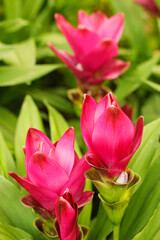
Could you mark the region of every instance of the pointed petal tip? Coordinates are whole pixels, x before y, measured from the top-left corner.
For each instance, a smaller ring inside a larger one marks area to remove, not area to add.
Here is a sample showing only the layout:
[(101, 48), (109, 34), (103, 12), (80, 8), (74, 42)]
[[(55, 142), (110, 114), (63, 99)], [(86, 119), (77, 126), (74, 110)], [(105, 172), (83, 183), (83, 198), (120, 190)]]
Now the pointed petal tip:
[(114, 98), (115, 98), (113, 93), (110, 91), (108, 94), (109, 97)]
[(83, 9), (79, 9), (78, 14), (79, 15), (80, 14), (84, 14), (82, 13), (86, 14), (86, 13)]
[(28, 129), (27, 135), (32, 134), (36, 133), (34, 132), (38, 132), (38, 130), (36, 128), (32, 128), (32, 127)]
[(125, 14), (123, 12), (118, 13), (119, 15), (119, 17), (120, 15), (123, 20), (125, 16)]
[(75, 131), (73, 126), (72, 126), (66, 131), (66, 135), (67, 134), (71, 136), (75, 136)]
[(26, 154), (26, 148), (27, 147), (23, 146), (22, 147), (24, 154)]
[(84, 94), (83, 97), (83, 101), (85, 101), (87, 97), (87, 94)]
[(9, 171), (8, 172), (8, 173), (11, 177), (13, 174), (13, 172)]
[[(49, 42), (48, 41), (47, 45), (54, 53), (56, 50), (59, 51), (51, 44), (53, 43)], [(55, 52), (55, 54), (56, 54), (56, 53)]]
[(9, 171), (8, 170), (8, 174), (16, 181), (16, 178), (17, 174), (13, 173), (15, 172)]
[(51, 46), (53, 46), (51, 42), (47, 42), (47, 46), (51, 48), (53, 47)]
[(88, 94), (84, 94), (83, 97), (83, 102), (87, 101), (93, 98), (89, 95)]
[(138, 126), (143, 128), (144, 124), (144, 117), (142, 116), (141, 115), (138, 119), (136, 124), (138, 124)]
[(68, 193), (70, 192), (69, 189), (70, 188), (66, 188), (64, 192), (65, 193), (63, 194)]
[(124, 62), (126, 63), (126, 67), (129, 67), (131, 64), (129, 61), (128, 62)]
[(56, 13), (54, 15), (55, 20), (57, 21), (62, 17), (64, 16), (60, 15), (62, 14)]

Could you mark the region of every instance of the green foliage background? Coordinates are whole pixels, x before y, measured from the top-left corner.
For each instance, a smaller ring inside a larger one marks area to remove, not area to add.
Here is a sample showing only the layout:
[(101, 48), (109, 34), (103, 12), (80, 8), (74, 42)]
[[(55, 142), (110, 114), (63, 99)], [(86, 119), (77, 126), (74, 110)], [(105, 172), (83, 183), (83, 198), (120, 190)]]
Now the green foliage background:
[[(119, 44), (119, 58), (131, 62), (131, 66), (124, 75), (112, 81), (107, 81), (103, 84), (111, 89), (114, 93), (121, 106), (126, 102), (132, 105), (134, 111), (133, 122), (135, 123), (139, 115), (144, 115), (145, 125), (143, 139), (140, 147), (130, 162), (130, 167), (141, 176), (142, 180), (137, 189), (126, 212), (121, 225), (120, 239), (131, 240), (156, 240), (160, 239), (160, 226), (159, 222), (160, 208), (160, 149), (159, 137), (160, 127), (160, 94), (160, 87), (159, 83), (160, 77), (160, 20), (150, 16), (139, 6), (135, 4), (130, 0), (103, 0), (99, 1), (55, 0), (0, 0), (0, 7), (0, 176), (0, 239), (16, 239), (44, 239), (33, 226), (33, 222), (37, 215), (27, 208), (21, 205), (20, 200), (25, 193), (8, 175), (8, 171), (14, 171), (25, 177), (24, 158), (22, 147), (25, 143), (26, 134), (29, 127), (35, 127), (46, 133), (54, 142), (58, 140), (69, 126), (74, 125), (76, 132), (76, 141), (75, 148), (79, 157), (87, 150), (81, 135), (79, 119), (76, 115), (75, 110), (67, 95), (67, 90), (76, 87), (76, 79), (47, 46), (47, 42), (52, 42), (57, 48), (71, 51), (66, 41), (56, 26), (53, 16), (56, 12), (63, 14), (73, 25), (77, 25), (77, 9), (84, 9), (88, 14), (99, 9), (109, 16), (119, 12), (125, 12), (125, 27), (123, 36)], [(92, 204), (90, 204), (80, 213), (79, 223), (91, 227), (87, 240), (103, 240), (108, 235), (107, 239), (112, 239), (112, 226), (105, 213), (102, 206), (95, 205), (92, 216), (98, 215), (91, 220)], [(86, 189), (91, 189), (91, 184), (87, 182)]]

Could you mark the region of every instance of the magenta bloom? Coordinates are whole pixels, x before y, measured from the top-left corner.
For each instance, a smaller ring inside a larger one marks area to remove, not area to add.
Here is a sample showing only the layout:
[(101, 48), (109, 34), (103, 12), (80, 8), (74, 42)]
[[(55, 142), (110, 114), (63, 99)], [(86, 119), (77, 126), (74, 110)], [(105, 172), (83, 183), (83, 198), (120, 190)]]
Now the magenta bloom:
[(151, 14), (155, 15), (160, 17), (160, 10), (156, 2), (154, 1), (156, 0), (135, 0), (133, 1), (139, 4), (146, 10)]
[(121, 13), (117, 14), (110, 18), (108, 18), (101, 12), (96, 12), (89, 16), (81, 9), (78, 14), (78, 27), (74, 28), (71, 24), (67, 22), (65, 18), (61, 14), (56, 14), (55, 17), (57, 24), (59, 28), (66, 38), (74, 53), (74, 56), (62, 50), (57, 50), (50, 42), (48, 45), (60, 59), (64, 62), (77, 78), (80, 84), (89, 83), (95, 84), (99, 84), (107, 79), (112, 79), (116, 78), (128, 68), (130, 62), (124, 62), (115, 58), (118, 54), (118, 48), (117, 43), (122, 35), (124, 24), (123, 20), (125, 16)]
[(66, 191), (66, 193), (64, 193), (63, 197), (60, 197), (56, 202), (55, 212), (56, 218), (55, 227), (58, 234), (59, 240), (78, 240), (79, 238), (79, 228), (77, 224), (78, 212), (77, 204), (74, 201), (71, 194), (70, 195), (69, 191)]
[(10, 171), (9, 173), (22, 187), (26, 189), (37, 202), (44, 208), (54, 214), (55, 205), (56, 199), (63, 195), (67, 187), (69, 189), (74, 199), (74, 201), (78, 203), (79, 207), (84, 205), (92, 199), (93, 192), (83, 192), (85, 184), (85, 180), (84, 173), (89, 168), (86, 164), (83, 157), (80, 161), (74, 151), (74, 147), (75, 135), (74, 130), (71, 126), (65, 133), (58, 142), (54, 146), (46, 135), (40, 131), (32, 128), (30, 128), (27, 134), (25, 150), (25, 166), (27, 174), (26, 178), (18, 176), (18, 175)]
[(112, 93), (109, 93), (97, 104), (91, 96), (87, 95), (84, 96), (84, 100), (82, 108), (81, 123), (81, 128), (83, 137), (87, 145), (92, 153), (86, 157), (87, 160), (93, 167), (105, 170), (108, 177), (112, 178), (119, 175), (125, 170), (130, 160), (135, 152), (139, 146), (141, 141), (143, 129), (143, 117), (139, 117), (139, 119), (134, 127), (132, 123), (128, 117), (120, 108), (115, 98)]

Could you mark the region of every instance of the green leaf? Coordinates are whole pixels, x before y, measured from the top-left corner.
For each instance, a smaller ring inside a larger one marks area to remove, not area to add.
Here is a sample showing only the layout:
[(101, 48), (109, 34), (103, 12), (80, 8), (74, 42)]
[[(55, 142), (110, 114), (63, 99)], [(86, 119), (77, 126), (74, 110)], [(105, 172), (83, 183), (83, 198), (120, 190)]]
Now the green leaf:
[(150, 55), (150, 49), (148, 45), (148, 40), (144, 30), (145, 28), (145, 24), (142, 19), (141, 17), (140, 10), (137, 6), (133, 1), (119, 0), (111, 0), (110, 2), (116, 11), (117, 12), (123, 12), (125, 15), (125, 28), (128, 39), (129, 37), (130, 42), (134, 48), (138, 50), (142, 55), (144, 57)]
[(154, 66), (153, 70), (153, 74), (158, 77), (160, 77), (160, 65), (155, 65), (157, 66)]
[(25, 166), (24, 159), (24, 154), (22, 148), (25, 144), (26, 137), (28, 129), (31, 127), (32, 127), (36, 128), (44, 132), (44, 129), (41, 117), (37, 107), (31, 97), (29, 95), (25, 97), (25, 98), (21, 108), (20, 115), (19, 115), (16, 129), (15, 140), (15, 152), (17, 168), (18, 173), (22, 176), (25, 176), (25, 169), (24, 164)]
[(160, 190), (159, 186), (160, 182), (160, 161), (156, 161), (149, 169), (144, 180), (138, 190), (132, 198), (128, 208), (127, 207), (126, 213), (122, 222), (121, 227), (120, 240), (126, 239), (128, 240), (132, 239), (135, 235), (136, 234), (143, 229), (143, 228), (147, 223), (149, 219), (152, 215), (157, 206), (160, 201)]
[(0, 133), (1, 131), (6, 141), (12, 143), (13, 145), (14, 141), (14, 138), (16, 126), (17, 120), (16, 116), (11, 112), (7, 109), (1, 106), (0, 107)]
[(74, 111), (72, 103), (68, 101), (67, 97), (61, 96), (61, 94), (59, 94), (58, 89), (56, 92), (56, 89), (48, 89), (42, 90), (38, 89), (34, 89), (30, 91), (29, 90), (29, 94), (35, 99), (39, 101), (46, 102), (47, 102), (57, 109), (66, 113), (74, 113)]
[(0, 167), (2, 170), (3, 174), (7, 179), (8, 177), (8, 171), (15, 171), (15, 163), (13, 158), (9, 150), (8, 149), (2, 134), (0, 132)]
[(147, 78), (151, 76), (149, 75), (151, 75), (155, 65), (156, 65), (160, 58), (160, 53), (157, 54), (157, 52), (154, 56), (153, 54), (153, 57), (146, 61), (138, 65), (133, 72), (130, 73), (131, 78), (132, 77), (139, 78)]
[[(0, 33), (1, 31), (0, 37), (0, 41), (7, 43), (14, 42), (15, 39), (17, 39), (20, 37), (18, 35), (18, 38), (17, 38), (17, 34), (21, 31), (25, 29), (29, 26), (29, 22), (27, 20), (21, 19), (10, 19), (12, 20), (1, 21), (0, 24)], [(21, 37), (23, 37), (22, 35)]]
[(136, 90), (140, 87), (140, 84), (136, 82), (136, 79), (132, 78), (123, 78), (125, 79), (121, 79), (116, 90), (115, 89), (114, 95), (115, 95), (118, 102), (122, 101), (125, 98), (130, 94)]
[(6, 55), (9, 55), (7, 54), (13, 51), (11, 50), (13, 50), (17, 47), (10, 45), (4, 45), (0, 43), (0, 59), (1, 61), (4, 57), (5, 58)]
[[(54, 142), (58, 141), (65, 132), (69, 127), (69, 126), (67, 122), (64, 118), (56, 109), (52, 107), (48, 104), (46, 104), (49, 114), (50, 133), (51, 138), (52, 142)], [(75, 141), (75, 150), (79, 157), (83, 156), (82, 155), (81, 152), (77, 143), (77, 141)]]
[(132, 198), (121, 225), (121, 234), (120, 240), (126, 239), (129, 240), (138, 232), (142, 229), (149, 219), (153, 213), (157, 205), (160, 200), (160, 190), (159, 186), (160, 180), (160, 172), (159, 170), (160, 166), (160, 162), (156, 160), (159, 156), (159, 152), (157, 152), (159, 146), (158, 141), (159, 141), (160, 119), (159, 119), (145, 126), (141, 145), (140, 146), (134, 155), (129, 164), (129, 168), (130, 168), (141, 176), (141, 186), (139, 183), (139, 189)]
[(36, 62), (36, 48), (34, 39), (30, 39), (28, 40), (15, 45), (15, 49), (7, 54), (6, 57), (3, 58), (4, 62), (6, 62), (7, 64), (16, 65), (14, 66), (22, 65), (26, 65), (31, 66), (35, 64)]
[[(157, 208), (154, 212), (152, 217), (150, 219), (147, 224), (141, 232), (136, 235), (133, 239), (134, 240), (140, 240), (144, 239), (147, 240), (151, 240), (155, 239), (157, 232), (160, 231), (159, 218), (160, 220), (160, 202)], [(159, 239), (158, 237), (157, 239)]]
[(160, 101), (160, 95), (156, 94), (154, 95), (152, 94), (151, 96), (146, 99), (144, 105), (142, 107), (142, 114), (144, 117), (145, 123), (148, 123), (156, 119), (160, 116), (160, 109), (159, 105)]
[[(61, 33), (55, 32), (46, 32), (48, 33), (44, 33), (37, 37), (37, 41), (41, 43), (42, 45), (46, 45), (47, 42), (51, 42), (57, 49), (61, 49), (66, 51), (71, 52), (71, 50), (68, 43), (67, 42), (65, 38)], [(52, 54), (54, 54), (53, 52), (52, 50)]]
[[(34, 228), (33, 223), (34, 220), (36, 216), (31, 210), (30, 208), (25, 207), (21, 204), (20, 200), (23, 196), (19, 189), (12, 183), (4, 178), (5, 177), (0, 176), (0, 211), (2, 211), (6, 216), (9, 219), (10, 223), (8, 223), (14, 227), (17, 227), (29, 233), (37, 240), (43, 239), (39, 232)], [(5, 220), (1, 219), (2, 223), (6, 223)]]
[(5, 15), (6, 19), (15, 19), (21, 17), (21, 15), (22, 1), (20, 0), (13, 0), (15, 1), (9, 0), (4, 0), (3, 3)]
[(139, 78), (140, 82), (141, 82), (145, 85), (149, 87), (149, 90), (151, 88), (157, 91), (158, 92), (160, 92), (160, 85), (152, 81), (150, 81), (146, 79), (142, 79), (144, 78), (140, 79)]
[(136, 173), (140, 175), (142, 179), (144, 178), (150, 166), (154, 155), (158, 146), (159, 135), (160, 127), (160, 117), (159, 119), (152, 122), (144, 127), (144, 130), (141, 144), (140, 146), (132, 158), (128, 166), (130, 168)]
[[(88, 226), (89, 228), (91, 220), (92, 206), (92, 201), (84, 207), (78, 218), (78, 223), (79, 225)], [(92, 184), (90, 180), (86, 179), (86, 183), (84, 191), (92, 191)]]
[(30, 19), (34, 18), (37, 14), (40, 9), (45, 1), (46, 0), (37, 0), (31, 1), (33, 0), (26, 0), (28, 1), (24, 1), (23, 10), (22, 14), (23, 18)]
[(153, 88), (157, 90), (157, 86), (156, 83), (150, 82), (148, 80), (144, 80), (148, 78), (149, 78), (152, 73), (154, 66), (156, 65), (160, 58), (160, 54), (156, 54), (150, 59), (140, 64), (134, 69), (131, 71), (130, 72), (127, 77), (121, 80), (115, 92), (115, 95), (118, 101), (120, 101), (122, 100), (134, 91), (140, 87), (142, 83), (149, 84), (151, 84)]
[(3, 239), (8, 240), (33, 240), (33, 237), (29, 234), (28, 233), (21, 230), (17, 228), (13, 227), (12, 226), (0, 223), (0, 240), (5, 240)]
[(21, 29), (29, 24), (30, 23), (26, 20), (22, 19), (18, 18), (20, 19), (11, 20), (1, 21), (0, 24), (0, 30), (8, 32), (15, 32)]
[(28, 84), (32, 81), (37, 79), (47, 74), (60, 67), (62, 66), (59, 64), (49, 65), (45, 65), (44, 63), (44, 65), (26, 66), (22, 65), (24, 66), (1, 66), (0, 69), (0, 76), (1, 74), (0, 83), (0, 87), (7, 86), (11, 86), (24, 83)]
[(108, 217), (105, 210), (104, 209), (101, 202), (100, 203), (100, 204), (97, 216), (93, 221), (93, 222), (90, 232), (89, 230), (89, 235), (87, 239), (90, 240), (104, 240), (106, 236), (107, 236), (112, 232), (113, 228), (112, 224), (108, 218)]

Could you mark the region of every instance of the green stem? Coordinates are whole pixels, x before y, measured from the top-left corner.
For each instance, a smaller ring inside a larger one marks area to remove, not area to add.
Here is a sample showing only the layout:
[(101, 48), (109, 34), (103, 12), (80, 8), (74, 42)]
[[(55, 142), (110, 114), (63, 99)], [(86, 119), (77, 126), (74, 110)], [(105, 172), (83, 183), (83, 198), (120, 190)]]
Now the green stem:
[(113, 232), (113, 240), (119, 240), (119, 239), (120, 225), (121, 224), (117, 225), (114, 225)]

